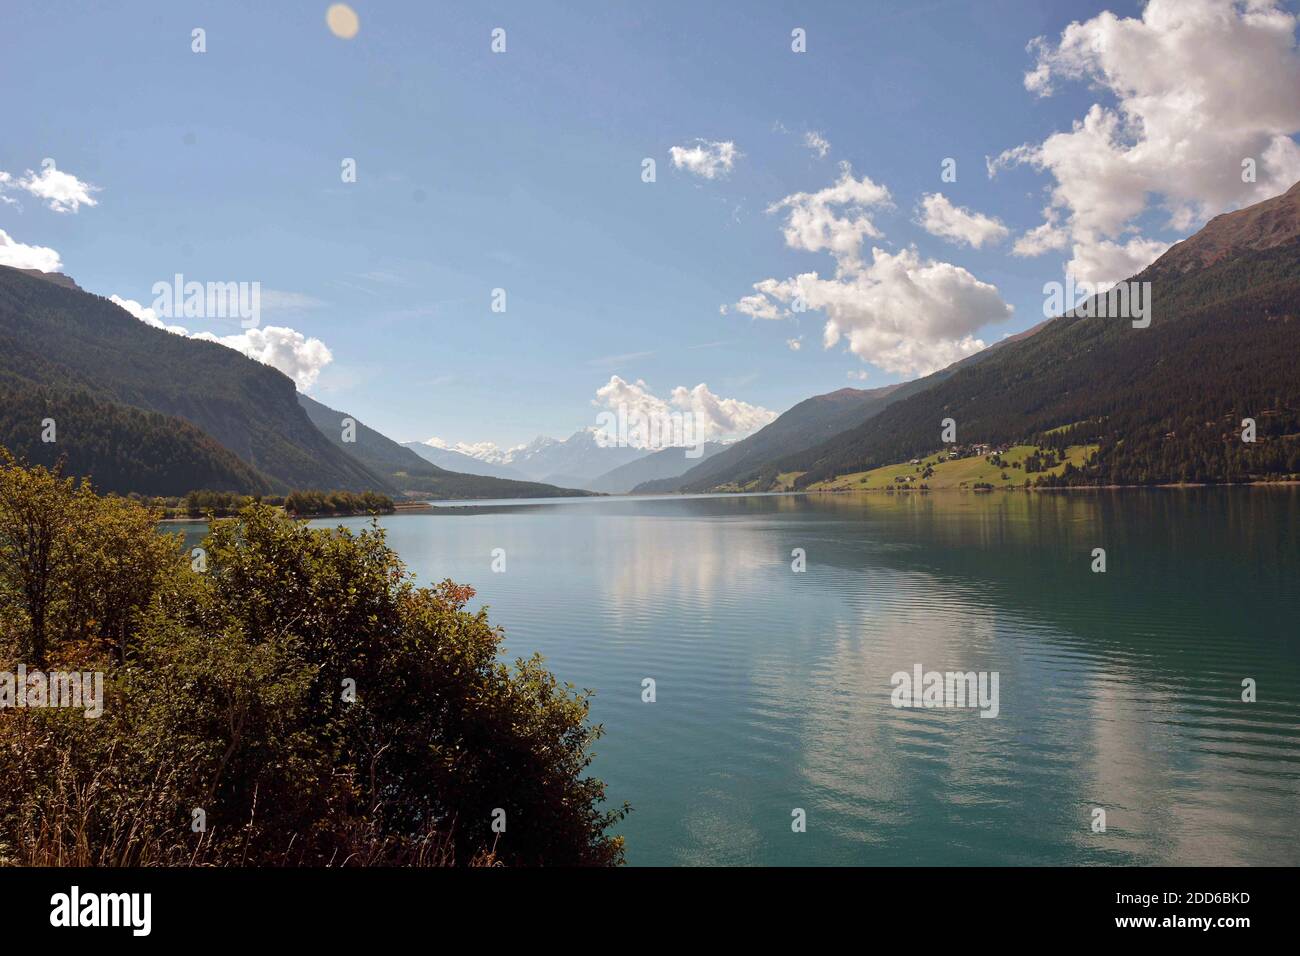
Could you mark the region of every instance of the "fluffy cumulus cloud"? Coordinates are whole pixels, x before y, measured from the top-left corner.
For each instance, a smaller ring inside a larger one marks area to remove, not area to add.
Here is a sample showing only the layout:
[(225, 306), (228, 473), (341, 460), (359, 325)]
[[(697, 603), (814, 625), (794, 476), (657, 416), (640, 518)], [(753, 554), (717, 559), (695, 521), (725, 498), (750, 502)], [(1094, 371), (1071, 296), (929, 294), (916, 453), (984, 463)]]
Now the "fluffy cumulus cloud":
[[(23, 190), (43, 201), (52, 211), (63, 213), (76, 213), (82, 205), (90, 207), (97, 205), (97, 201), (92, 194), (99, 191), (99, 187), (80, 180), (74, 175), (58, 169), (52, 164), (46, 164), (39, 173), (29, 169), (20, 177), (15, 177), (5, 171), (0, 171), (0, 193)], [(9, 203), (13, 203), (12, 197), (2, 197)]]
[(1137, 274), (1167, 250), (1171, 243), (1137, 237), (1133, 237), (1122, 243), (1105, 239), (1075, 244), (1072, 257), (1065, 270), (1077, 278), (1097, 282), (1104, 286)]
[[(989, 162), (990, 176), (1008, 166), (1027, 165), (1053, 176), (1049, 217), (1016, 245), (1015, 252), (1027, 256), (1070, 245), (1072, 258), (1066, 268), (1079, 279), (1107, 284), (1128, 277), (1169, 245), (1137, 234), (1136, 222), (1154, 200), (1168, 229), (1185, 234), (1213, 215), (1278, 194), (1300, 179), (1300, 148), (1293, 138), (1300, 129), (1300, 51), (1296, 44), (1297, 16), (1273, 0), (1150, 0), (1139, 18), (1124, 18), (1109, 12), (1069, 25), (1055, 42), (1040, 38), (1030, 45), (1037, 62), (1024, 78), (1028, 91), (1046, 97), (1064, 82), (1086, 82), (1113, 98), (1113, 106), (1095, 102), (1070, 130), (1010, 149)], [(1245, 161), (1254, 162), (1254, 181), (1242, 176)]]
[(292, 328), (276, 326), (265, 326), (243, 330), (237, 334), (219, 336), (205, 332), (194, 334), (193, 338), (215, 342), (240, 352), (248, 357), (279, 370), (294, 380), (299, 390), (306, 391), (314, 384), (321, 370), (333, 360), (332, 353), (320, 339), (306, 336)]
[[(703, 382), (690, 389), (682, 385), (673, 389), (667, 398), (655, 396), (643, 380), (629, 382), (615, 375), (597, 390), (593, 405), (616, 415), (624, 414), (630, 422), (641, 421), (663, 423), (679, 420), (689, 421), (686, 444), (723, 439), (743, 437), (771, 422), (778, 415), (771, 410), (736, 399), (717, 396)], [(636, 433), (631, 433), (632, 444), (638, 444)]]
[(1070, 244), (1070, 236), (1068, 230), (1062, 227), (1059, 221), (1060, 216), (1057, 210), (1049, 206), (1043, 209), (1044, 222), (1039, 226), (1029, 230), (1015, 241), (1012, 251), (1014, 255), (1029, 257), (1037, 256), (1053, 250), (1059, 251), (1067, 248)]
[[(784, 212), (783, 234), (789, 248), (830, 254), (836, 266), (830, 278), (813, 271), (787, 279), (767, 278), (753, 284), (754, 292), (735, 303), (734, 310), (758, 319), (779, 320), (813, 309), (824, 314), (823, 345), (829, 349), (843, 343), (858, 357), (888, 372), (908, 375), (927, 374), (986, 347), (975, 333), (988, 323), (1004, 321), (1013, 314), (995, 286), (983, 282), (961, 266), (922, 258), (913, 247), (894, 253), (873, 245), (869, 262), (862, 257), (863, 239), (883, 237), (870, 217), (877, 210), (893, 205), (888, 189), (864, 176), (857, 179), (846, 162), (841, 165), (838, 181), (817, 192), (793, 194), (769, 206), (769, 212)], [(997, 221), (954, 207), (944, 199), (941, 208), (931, 203), (952, 231), (960, 230), (964, 240), (975, 246), (1007, 234)]]
[(917, 223), (932, 235), (957, 243), (979, 248), (986, 244), (997, 244), (1009, 235), (1009, 229), (998, 220), (962, 207), (955, 206), (941, 193), (925, 194), (918, 210)]
[(0, 265), (21, 269), (34, 269), (46, 272), (58, 272), (61, 267), (61, 260), (58, 252), (52, 248), (25, 244), (17, 241), (4, 231), (0, 229)]
[(768, 207), (768, 213), (784, 212), (786, 216), (783, 232), (788, 247), (810, 252), (828, 251), (835, 256), (843, 268), (856, 268), (861, 244), (864, 237), (878, 238), (882, 235), (871, 220), (869, 213), (876, 208), (888, 208), (893, 204), (888, 189), (875, 183), (867, 177), (855, 178), (851, 166), (843, 161), (840, 165), (840, 176), (834, 184), (816, 192), (801, 192), (790, 195)]
[(730, 173), (739, 154), (734, 142), (726, 141), (713, 142), (697, 138), (691, 146), (672, 146), (669, 151), (674, 168), (683, 169), (697, 176), (711, 180), (725, 176)]
[(825, 280), (814, 271), (783, 281), (765, 280), (759, 284), (767, 296), (787, 307), (799, 299), (808, 309), (821, 310), (827, 318), (823, 331), (823, 345), (831, 349), (843, 340), (854, 354), (888, 372), (903, 374), (926, 374), (983, 349), (986, 344), (973, 334), (984, 325), (1009, 319), (1013, 308), (1003, 301), (996, 287), (981, 281), (964, 268), (948, 263), (922, 259), (913, 247), (894, 254), (873, 247), (871, 264), (851, 274)]
[(254, 360), (273, 367), (292, 378), (299, 390), (306, 391), (314, 385), (322, 369), (333, 361), (332, 353), (320, 339), (306, 336), (294, 329), (280, 326), (265, 326), (241, 330), (239, 333), (221, 336), (208, 332), (192, 333), (183, 326), (166, 324), (154, 308), (144, 306), (137, 301), (110, 295), (109, 299), (139, 320), (153, 327), (194, 339), (213, 342), (235, 350)]

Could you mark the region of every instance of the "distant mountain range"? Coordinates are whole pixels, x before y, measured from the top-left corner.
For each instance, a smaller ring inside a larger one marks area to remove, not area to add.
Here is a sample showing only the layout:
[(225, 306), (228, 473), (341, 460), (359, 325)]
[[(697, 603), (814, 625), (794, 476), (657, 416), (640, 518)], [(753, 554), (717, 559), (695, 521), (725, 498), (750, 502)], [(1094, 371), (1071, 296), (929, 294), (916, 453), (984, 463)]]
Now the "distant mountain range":
[(663, 448), (633, 460), (587, 482), (584, 486), (593, 491), (614, 494), (627, 493), (636, 487), (655, 480), (668, 480), (676, 478), (686, 471), (724, 451), (729, 445), (719, 442), (708, 442), (701, 445), (697, 456), (688, 458), (688, 452), (694, 450), (683, 447)]
[(593, 430), (580, 430), (565, 440), (542, 436), (525, 445), (505, 450), (481, 451), (472, 456), (463, 452), (410, 441), (404, 445), (432, 463), (466, 472), (518, 478), (592, 490), (608, 490), (596, 487), (596, 481), (609, 472), (650, 455), (652, 451), (626, 446), (601, 446)]
[(433, 446), (423, 442), (402, 442), (402, 447), (408, 449), (428, 462), (448, 470), (469, 474), (517, 480), (526, 480), (526, 475), (508, 466), (477, 458), (453, 449)]
[(536, 480), (588, 488), (593, 480), (616, 468), (651, 454), (648, 450), (626, 446), (600, 446), (594, 431), (580, 430), (564, 441), (542, 436), (522, 448), (511, 452), (505, 461), (509, 466)]
[[(1101, 317), (1099, 309), (1075, 309), (930, 376), (885, 390), (836, 392), (801, 403), (752, 436), (675, 479), (642, 483), (636, 492), (799, 488), (927, 454), (940, 446), (941, 421), (954, 419), (958, 441), (996, 444), (1031, 439), (1054, 445), (1097, 444), (1095, 460), (1066, 473), (1065, 484), (1138, 484), (1266, 479), (1300, 475), (1300, 208), (1299, 183), (1283, 195), (1212, 220), (1198, 233), (1173, 247), (1131, 281), (1151, 283), (1153, 314), (1149, 327), (1137, 328), (1125, 317)], [(1257, 441), (1241, 441), (1241, 422), (1248, 417), (1257, 421)]]
[[(300, 393), (297, 399), (316, 427), (338, 447), (357, 459), (402, 493), (444, 498), (502, 498), (580, 496), (588, 493), (582, 489), (562, 488), (540, 483), (453, 472), (432, 464), (413, 451), (363, 424), (347, 413), (335, 410)], [(353, 441), (345, 440), (345, 423), (349, 419), (353, 424)]]

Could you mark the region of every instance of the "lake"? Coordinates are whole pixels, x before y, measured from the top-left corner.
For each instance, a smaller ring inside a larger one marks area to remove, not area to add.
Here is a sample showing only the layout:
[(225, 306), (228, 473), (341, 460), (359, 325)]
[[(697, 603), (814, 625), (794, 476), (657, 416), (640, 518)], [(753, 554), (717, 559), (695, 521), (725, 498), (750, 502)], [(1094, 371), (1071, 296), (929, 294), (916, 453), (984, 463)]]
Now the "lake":
[[(390, 543), (424, 583), (448, 577), (474, 586), (515, 656), (540, 651), (559, 678), (596, 691), (591, 716), (606, 727), (592, 771), (607, 782), (610, 799), (635, 807), (623, 825), (629, 863), (645, 865), (1300, 864), (1300, 491), (1294, 488), (1129, 490), (1064, 493), (797, 495), (580, 499), (443, 503), (432, 513), (384, 518)], [(973, 707), (895, 707), (893, 674), (922, 670), (997, 673), (998, 715), (986, 719)], [(1257, 700), (1242, 702), (1244, 679), (1255, 681)], [(1106, 571), (1093, 572), (1095, 548), (1105, 549)], [(493, 549), (504, 549), (505, 572), (493, 572)], [(654, 679), (655, 702), (643, 702), (643, 679)], [(804, 811), (806, 832), (792, 832), (795, 809)], [(792, 570), (794, 549), (803, 549), (806, 571)], [(363, 527), (364, 518), (322, 523)]]

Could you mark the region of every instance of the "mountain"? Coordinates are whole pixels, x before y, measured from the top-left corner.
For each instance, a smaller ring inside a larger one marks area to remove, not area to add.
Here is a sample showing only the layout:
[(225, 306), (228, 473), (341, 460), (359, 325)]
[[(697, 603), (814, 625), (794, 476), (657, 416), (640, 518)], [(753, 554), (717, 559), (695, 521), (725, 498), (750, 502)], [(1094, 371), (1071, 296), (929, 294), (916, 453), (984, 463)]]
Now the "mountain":
[(1284, 194), (1234, 212), (1222, 214), (1211, 219), (1202, 230), (1172, 247), (1148, 269), (1149, 276), (1170, 277), (1204, 269), (1228, 258), (1254, 251), (1258, 252), (1286, 245), (1300, 235), (1300, 183), (1296, 183)]
[[(769, 473), (801, 472), (795, 487), (919, 456), (938, 447), (941, 419), (954, 418), (959, 442), (1003, 443), (1029, 438), (1056, 445), (1094, 443), (1100, 446), (1092, 463), (1065, 472), (1068, 483), (1130, 484), (1267, 479), (1300, 473), (1300, 256), (1300, 187), (1299, 183), (1283, 195), (1213, 219), (1197, 234), (1177, 244), (1130, 281), (1151, 282), (1153, 312), (1149, 327), (1136, 329), (1128, 319), (1099, 317), (1079, 308), (1047, 323), (1035, 335), (1003, 346), (919, 393), (896, 402), (866, 422), (821, 444), (766, 464)], [(1257, 420), (1257, 442), (1241, 441), (1241, 421), (1246, 417)]]
[(890, 385), (870, 390), (844, 388), (800, 402), (754, 434), (729, 446), (720, 453), (691, 468), (679, 477), (648, 481), (634, 488), (636, 493), (657, 493), (675, 491), (694, 493), (745, 480), (753, 470), (768, 462), (811, 446), (864, 420), (885, 407), (901, 385)]
[[(0, 380), (0, 444), (26, 463), (52, 468), (62, 457), (65, 474), (89, 477), (98, 491), (125, 494), (132, 492), (150, 496), (179, 496), (196, 489), (235, 490), (245, 493), (269, 493), (276, 484), (187, 421), (99, 399), (81, 390), (54, 390)], [(46, 419), (54, 420), (56, 441), (41, 440)]]
[(525, 480), (524, 474), (509, 466), (476, 458), (453, 449), (435, 447), (423, 442), (402, 442), (402, 447), (409, 449), (429, 463), (453, 472), (517, 480)]
[(70, 277), (62, 273), (47, 273), (37, 269), (19, 269), (15, 270), (30, 276), (44, 280), (63, 287), (83, 291), (79, 285)]
[[(368, 469), (384, 476), (386, 482), (406, 495), (445, 498), (505, 498), (583, 496), (587, 491), (558, 487), (534, 482), (518, 481), (448, 471), (427, 461), (413, 451), (390, 439), (344, 412), (338, 411), (299, 393), (297, 400), (316, 428), (341, 451), (353, 457)], [(344, 441), (344, 419), (351, 419), (355, 424), (354, 441)]]
[(643, 449), (624, 446), (600, 446), (594, 431), (580, 430), (564, 441), (542, 436), (522, 448), (510, 450), (503, 462), (531, 479), (589, 489), (591, 481), (618, 467), (646, 456), (651, 453)]
[[(79, 466), (102, 476), (116, 467), (116, 490), (168, 489), (166, 493), (184, 493), (192, 480), (218, 484), (215, 489), (248, 493), (299, 487), (389, 491), (389, 483), (335, 447), (315, 428), (297, 402), (295, 384), (284, 374), (216, 343), (191, 339), (148, 326), (108, 300), (50, 276), (36, 277), (15, 269), (0, 266), (0, 380), (7, 388), (51, 396), (58, 407), (67, 409), (83, 401), (80, 428), (57, 427), (58, 444)], [(156, 428), (157, 419), (136, 413), (151, 413), (190, 424), (180, 439), (186, 448), (162, 442), (172, 459), (172, 473), (164, 474), (139, 451), (150, 446), (139, 437)], [(5, 434), (30, 434), (31, 422), (15, 419), (13, 410), (5, 412)], [(134, 429), (133, 448), (122, 447), (120, 455), (137, 455), (133, 462), (117, 461), (119, 436)]]
[(1035, 335), (1048, 323), (1042, 322), (934, 373), (915, 380), (866, 390), (845, 388), (800, 402), (748, 438), (727, 447), (723, 452), (692, 468), (679, 477), (647, 481), (633, 489), (635, 493), (699, 493), (719, 488), (731, 490), (742, 487), (768, 488), (777, 485), (776, 476), (787, 469), (782, 464), (788, 457), (826, 441), (868, 420), (890, 405), (927, 389), (963, 368), (982, 362), (1002, 348)]
[(593, 491), (616, 494), (626, 493), (645, 482), (676, 478), (688, 470), (722, 452), (728, 446), (720, 442), (708, 442), (703, 444), (697, 457), (687, 457), (688, 448), (680, 447), (664, 448), (613, 469), (586, 484)]

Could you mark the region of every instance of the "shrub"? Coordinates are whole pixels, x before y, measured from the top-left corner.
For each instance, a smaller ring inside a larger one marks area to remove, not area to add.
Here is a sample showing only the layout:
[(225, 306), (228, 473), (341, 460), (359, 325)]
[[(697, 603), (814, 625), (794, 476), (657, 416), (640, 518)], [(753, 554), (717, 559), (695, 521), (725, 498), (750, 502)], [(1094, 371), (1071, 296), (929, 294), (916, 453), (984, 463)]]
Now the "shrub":
[[(80, 710), (0, 710), (0, 774), (12, 784), (0, 790), (0, 861), (42, 865), (615, 864), (623, 861), (623, 841), (609, 832), (629, 808), (605, 809), (604, 784), (586, 774), (601, 728), (588, 722), (589, 693), (558, 682), (537, 656), (507, 665), (499, 659), (502, 636), (483, 612), (465, 609), (474, 590), (448, 582), (417, 588), (377, 526), (360, 532), (310, 528), (256, 502), (210, 528), (206, 574), (192, 571), (176, 537), (158, 536), (151, 511), (124, 499), (105, 499), (39, 469), (25, 469), (0, 461), (0, 528), (13, 526), (13, 508), (77, 507), (77, 521), (52, 531), (52, 550), (62, 557), (46, 567), (49, 666), (106, 672), (104, 715), (88, 721)], [(0, 605), (11, 647), (0, 660), (9, 669), (32, 652), (32, 615), (15, 588), (4, 585)], [(0, 581), (19, 581), (13, 544), (0, 537)]]

